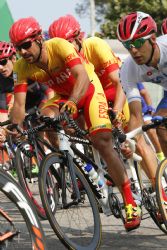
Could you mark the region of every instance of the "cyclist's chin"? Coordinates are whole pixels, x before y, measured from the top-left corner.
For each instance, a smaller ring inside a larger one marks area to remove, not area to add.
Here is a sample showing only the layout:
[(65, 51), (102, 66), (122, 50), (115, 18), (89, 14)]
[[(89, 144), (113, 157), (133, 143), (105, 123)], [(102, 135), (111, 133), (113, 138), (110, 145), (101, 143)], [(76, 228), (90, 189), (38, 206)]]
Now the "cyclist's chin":
[(30, 57), (24, 57), (25, 61), (28, 63), (33, 64), (35, 62), (35, 58), (32, 56), (28, 56)]
[(144, 60), (142, 59), (144, 58), (139, 57), (141, 58), (134, 58), (134, 59), (136, 63), (136, 64), (141, 65), (145, 64)]

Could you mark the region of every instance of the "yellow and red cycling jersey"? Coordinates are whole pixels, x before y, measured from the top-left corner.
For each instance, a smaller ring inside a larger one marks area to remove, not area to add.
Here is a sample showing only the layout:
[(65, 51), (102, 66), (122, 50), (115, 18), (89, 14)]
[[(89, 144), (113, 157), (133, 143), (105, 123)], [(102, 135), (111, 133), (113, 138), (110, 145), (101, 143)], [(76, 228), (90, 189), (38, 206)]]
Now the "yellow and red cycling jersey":
[(99, 78), (103, 87), (103, 89), (105, 89), (110, 85), (112, 84), (109, 79), (108, 76), (109, 73), (114, 71), (118, 69), (121, 65), (121, 62), (119, 58), (115, 56), (115, 55), (110, 47), (104, 40), (97, 37), (89, 37), (91, 38), (84, 39), (82, 45), (84, 53), (84, 55), (88, 61), (92, 63), (95, 67), (95, 71)]
[[(46, 82), (55, 92), (61, 96), (66, 96), (68, 100), (68, 98), (71, 94), (73, 87), (75, 83), (75, 78), (71, 73), (70, 69), (76, 65), (83, 64), (85, 68), (91, 82), (86, 94), (79, 102), (78, 106), (85, 109), (89, 110), (87, 120), (88, 126), (91, 132), (95, 130), (99, 130), (100, 128), (107, 129), (111, 129), (111, 124), (108, 117), (107, 112), (107, 102), (100, 82), (97, 76), (94, 71), (94, 66), (85, 59), (78, 55), (73, 45), (67, 41), (63, 39), (59, 38), (54, 38), (45, 42), (48, 58), (48, 68), (44, 70), (38, 67), (34, 64), (29, 64), (22, 58), (17, 61), (14, 66), (14, 85), (15, 83), (14, 92), (16, 93), (23, 92), (27, 92), (27, 80), (30, 79), (37, 82), (42, 83)], [(93, 115), (96, 108), (96, 116)], [(85, 106), (85, 102), (88, 104)], [(86, 110), (85, 113), (86, 116)]]

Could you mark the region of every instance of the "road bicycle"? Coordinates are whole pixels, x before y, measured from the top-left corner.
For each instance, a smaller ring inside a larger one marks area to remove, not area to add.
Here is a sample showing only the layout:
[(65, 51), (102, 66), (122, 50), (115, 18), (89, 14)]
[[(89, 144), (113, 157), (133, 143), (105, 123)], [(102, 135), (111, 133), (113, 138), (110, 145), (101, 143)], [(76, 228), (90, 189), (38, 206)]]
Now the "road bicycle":
[(23, 246), (26, 250), (31, 249), (35, 249), (42, 250), (46, 249), (45, 237), (39, 220), (35, 210), (29, 199), (22, 188), (18, 184), (7, 172), (0, 168), (0, 200), (1, 198), (0, 207), (0, 249), (6, 250), (17, 249), (23, 249)]
[[(68, 227), (65, 229), (65, 225), (61, 224), (62, 213), (65, 207), (61, 210), (63, 202), (67, 203), (67, 197), (63, 198), (66, 193), (67, 189), (69, 197), (74, 199), (80, 195), (83, 190), (79, 190), (79, 195), (77, 191), (78, 186), (83, 186), (78, 184), (81, 181), (77, 182), (77, 185), (73, 184), (71, 179), (69, 177), (69, 172), (66, 166), (60, 169), (61, 163), (63, 166), (67, 164), (67, 152), (71, 155), (73, 163), (76, 165), (86, 179), (90, 186), (96, 198), (97, 203), (105, 214), (109, 215), (113, 214), (116, 218), (121, 218), (124, 223), (123, 209), (123, 205), (117, 195), (113, 190), (113, 185), (104, 185), (103, 189), (100, 189), (94, 181), (90, 177), (86, 171), (84, 167), (85, 163), (89, 163), (93, 165), (93, 166), (105, 180), (105, 179), (112, 183), (112, 179), (104, 168), (100, 167), (101, 163), (97, 164), (76, 148), (76, 143), (87, 144), (91, 143), (87, 140), (68, 136), (62, 132), (60, 132), (60, 128), (57, 128), (57, 124), (59, 123), (61, 119), (56, 120), (56, 119), (47, 118), (47, 123), (46, 121), (38, 127), (34, 128), (35, 132), (36, 131), (48, 126), (56, 127), (56, 131), (60, 133), (60, 142), (62, 142), (62, 148), (60, 147), (65, 154), (60, 151), (60, 152), (49, 154), (42, 162), (40, 183), (40, 187), (41, 195), (43, 198), (43, 204), (44, 206), (51, 225), (54, 230), (63, 243), (69, 248), (80, 249), (81, 244), (71, 241), (69, 234), (67, 234), (65, 230), (68, 232)], [(135, 187), (134, 192), (140, 199), (141, 205), (144, 205), (160, 229), (166, 233), (166, 229), (164, 221), (160, 223), (157, 218), (157, 214), (159, 211), (159, 207), (156, 200), (155, 193), (151, 188), (151, 184), (149, 180), (143, 180), (143, 175), (141, 178), (141, 170), (138, 168), (133, 168), (133, 178), (132, 187)], [(45, 190), (47, 190), (46, 185), (48, 185), (46, 174), (49, 170), (53, 178), (55, 178), (55, 187), (54, 191), (58, 199), (53, 201), (53, 205), (57, 210), (54, 216), (51, 210), (49, 201)], [(124, 139), (133, 137), (138, 133), (143, 131), (143, 126), (136, 131), (132, 133), (127, 135), (123, 135)], [(61, 177), (64, 181), (65, 185), (64, 191), (61, 185)], [(73, 121), (72, 123), (73, 127), (77, 130), (77, 127)], [(74, 206), (73, 202), (69, 202), (70, 206)], [(68, 216), (70, 217), (70, 222), (73, 216)], [(69, 159), (68, 164), (72, 161)], [(151, 128), (149, 124), (147, 127)], [(138, 191), (136, 188), (138, 185)], [(61, 213), (57, 213), (58, 210)], [(79, 177), (76, 179), (79, 180)], [(70, 144), (69, 142), (73, 142)], [(138, 176), (140, 173), (140, 177)], [(62, 189), (60, 193), (61, 187)], [(146, 131), (146, 125), (145, 128)]]
[[(159, 206), (160, 212), (163, 218), (163, 220), (167, 231), (167, 228), (167, 190), (167, 159), (164, 159), (159, 165), (156, 174), (156, 193)], [(153, 127), (162, 126), (166, 128), (167, 128), (167, 117), (156, 116), (152, 118), (154, 124)], [(165, 196), (165, 200), (164, 198)]]
[[(40, 125), (27, 130), (19, 131), (22, 135), (26, 136), (31, 134), (35, 134), (39, 131), (46, 129), (46, 127), (52, 127), (59, 135), (60, 142), (59, 149), (53, 149), (51, 153), (47, 155), (42, 159), (39, 171), (39, 187), (42, 203), (49, 221), (56, 234), (66, 247), (70, 249), (84, 250), (89, 249), (99, 249), (101, 238), (101, 224), (97, 201), (96, 200), (92, 191), (79, 166), (73, 161), (74, 157), (72, 151), (68, 146), (69, 144), (64, 141), (61, 137), (66, 137), (60, 125), (61, 121), (67, 120), (67, 115), (66, 113), (56, 118), (52, 119), (48, 117), (39, 117), (42, 122)], [(33, 140), (40, 145), (40, 141), (45, 139), (35, 136)], [(29, 151), (28, 149), (25, 153), (26, 155)], [(28, 143), (31, 145), (32, 141)], [(51, 194), (49, 197), (47, 193)], [(48, 146), (46, 142), (46, 147)]]
[[(164, 200), (164, 195), (167, 200), (167, 194), (166, 196), (167, 188), (166, 190), (167, 184), (167, 178), (165, 166), (166, 160), (161, 163), (157, 162), (158, 166), (156, 173), (156, 187), (154, 191), (153, 187), (151, 182), (143, 170), (140, 164), (141, 159), (139, 158), (135, 160), (132, 159), (128, 161), (128, 165), (130, 168), (132, 188), (133, 194), (141, 201), (141, 205), (143, 205), (153, 220), (160, 229), (167, 235), (166, 212), (166, 208)], [(165, 125), (166, 119), (161, 117), (152, 117), (152, 124), (144, 125), (126, 134), (121, 131), (119, 136), (121, 141), (129, 140), (133, 148), (133, 151), (135, 151), (135, 142), (131, 139), (139, 134), (143, 134), (146, 139), (147, 143), (150, 144), (148, 136), (145, 132), (150, 129), (155, 128), (161, 125)]]
[[(38, 185), (38, 176), (41, 159), (46, 155), (46, 153), (43, 147), (46, 144), (48, 148), (54, 151), (54, 149), (49, 143), (36, 133), (30, 133), (26, 136), (28, 137), (18, 138), (13, 141), (9, 136), (3, 144), (4, 145), (2, 149), (2, 155), (7, 152), (9, 161), (5, 162), (2, 164), (5, 169), (12, 173), (26, 192), (33, 203), (40, 218), (46, 219), (46, 214), (44, 208), (43, 208)], [(24, 127), (30, 130), (33, 128), (33, 124), (38, 116), (38, 109), (33, 109), (30, 113), (26, 115), (24, 122)], [(9, 129), (12, 129), (12, 126), (10, 120), (0, 123), (0, 126), (10, 125)], [(38, 171), (34, 173), (32, 172), (34, 163)], [(49, 190), (47, 196), (52, 196), (52, 194), (49, 194)], [(50, 201), (52, 198), (50, 197)], [(51, 180), (50, 183), (51, 185)]]

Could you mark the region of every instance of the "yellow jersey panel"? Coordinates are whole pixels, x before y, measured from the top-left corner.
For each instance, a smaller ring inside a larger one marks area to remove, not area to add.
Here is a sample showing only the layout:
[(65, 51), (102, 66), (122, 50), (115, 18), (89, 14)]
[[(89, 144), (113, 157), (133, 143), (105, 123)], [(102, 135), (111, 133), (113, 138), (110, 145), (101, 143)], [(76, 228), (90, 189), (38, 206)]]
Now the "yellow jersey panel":
[(96, 74), (97, 74), (103, 86), (104, 89), (108, 84), (110, 82), (108, 78), (108, 73), (109, 73), (115, 70), (119, 69), (120, 65), (121, 67), (121, 62), (119, 58), (115, 55), (109, 45), (103, 39), (96, 37), (92, 37), (85, 39), (82, 44), (83, 50), (84, 55), (90, 63), (91, 62), (94, 65)]

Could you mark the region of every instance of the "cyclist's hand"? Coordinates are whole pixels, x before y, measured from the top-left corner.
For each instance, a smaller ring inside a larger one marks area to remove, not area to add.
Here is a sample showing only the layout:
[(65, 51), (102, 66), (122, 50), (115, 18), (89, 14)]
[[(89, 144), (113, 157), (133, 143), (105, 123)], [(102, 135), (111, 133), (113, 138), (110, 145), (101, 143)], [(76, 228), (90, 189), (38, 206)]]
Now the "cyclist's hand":
[(155, 110), (152, 106), (148, 105), (147, 108), (147, 113), (148, 113), (152, 115), (155, 113)]
[(67, 101), (63, 104), (63, 105), (60, 110), (60, 113), (62, 113), (66, 111), (67, 111), (71, 114), (77, 114), (77, 106), (75, 102), (69, 100)]
[(115, 111), (115, 116), (116, 116), (114, 120), (112, 122), (114, 126), (117, 126), (122, 125), (120, 126), (125, 127), (127, 124), (126, 118), (124, 114), (123, 113), (119, 111)]
[(129, 146), (129, 144), (126, 140), (123, 144), (122, 142), (121, 148), (121, 152), (126, 159), (128, 159), (132, 157), (133, 156), (133, 152)]
[[(10, 136), (11, 135), (13, 139), (17, 138), (21, 136), (20, 132), (18, 132), (18, 130), (16, 128), (16, 124), (13, 124), (9, 125), (5, 128), (4, 129), (6, 132), (6, 136)], [(23, 130), (19, 127), (19, 128), (21, 131)]]

